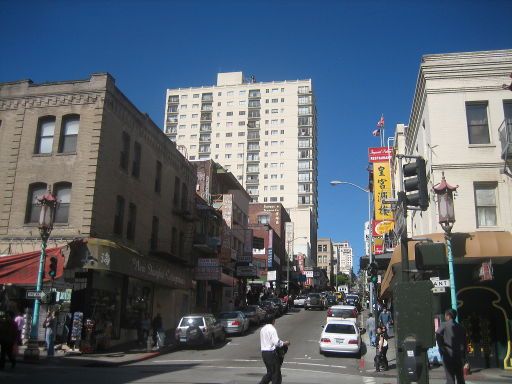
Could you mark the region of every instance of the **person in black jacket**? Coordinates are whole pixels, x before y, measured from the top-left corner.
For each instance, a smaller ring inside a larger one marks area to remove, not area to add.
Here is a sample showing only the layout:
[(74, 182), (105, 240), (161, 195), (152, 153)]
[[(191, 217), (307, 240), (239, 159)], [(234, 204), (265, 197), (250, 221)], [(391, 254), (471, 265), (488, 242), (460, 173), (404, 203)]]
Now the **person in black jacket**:
[(14, 355), (14, 351), (13, 349), (17, 339), (18, 335), (18, 331), (16, 323), (14, 321), (14, 313), (9, 312), (0, 318), (0, 346), (1, 350), (0, 355), (0, 370), (3, 370), (5, 365), (6, 355), (11, 363), (12, 368), (14, 368), (16, 364), (16, 360)]
[(389, 368), (387, 357), (388, 345), (388, 340), (389, 338), (386, 331), (386, 327), (382, 324), (380, 324), (376, 331), (377, 333), (377, 348), (375, 362), (375, 368), (378, 373), (382, 367), (386, 372)]
[(439, 327), (436, 332), (436, 338), (441, 356), (443, 360), (443, 364), (446, 376), (447, 384), (454, 384), (456, 379), (457, 384), (465, 384), (463, 369), (464, 363), (466, 356), (466, 332), (462, 325), (458, 324), (455, 320), (457, 316), (457, 312), (453, 309), (449, 309), (445, 311), (445, 318), (446, 322)]

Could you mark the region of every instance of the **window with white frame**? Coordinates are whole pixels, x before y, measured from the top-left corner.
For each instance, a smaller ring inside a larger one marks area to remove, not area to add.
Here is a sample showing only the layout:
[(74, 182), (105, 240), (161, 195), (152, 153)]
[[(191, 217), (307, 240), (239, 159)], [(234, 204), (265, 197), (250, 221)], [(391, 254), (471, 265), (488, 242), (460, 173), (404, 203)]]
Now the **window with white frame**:
[(40, 119), (38, 129), (37, 140), (35, 148), (35, 153), (40, 154), (45, 154), (52, 153), (53, 141), (54, 137), (55, 125), (55, 117), (51, 116), (47, 116)]
[(472, 102), (470, 103), (466, 103), (466, 114), (467, 118), (468, 132), (469, 144), (489, 144), (490, 142), (487, 110), (488, 104), (487, 102)]
[(475, 205), (477, 220), (477, 228), (488, 227), (492, 227), (497, 226), (497, 220), (496, 187), (497, 187), (496, 183), (477, 183), (474, 185), (475, 195)]
[(59, 153), (72, 153), (76, 152), (77, 141), (79, 128), (80, 119), (79, 115), (69, 115), (64, 117), (62, 121), (62, 125), (61, 136), (59, 146)]

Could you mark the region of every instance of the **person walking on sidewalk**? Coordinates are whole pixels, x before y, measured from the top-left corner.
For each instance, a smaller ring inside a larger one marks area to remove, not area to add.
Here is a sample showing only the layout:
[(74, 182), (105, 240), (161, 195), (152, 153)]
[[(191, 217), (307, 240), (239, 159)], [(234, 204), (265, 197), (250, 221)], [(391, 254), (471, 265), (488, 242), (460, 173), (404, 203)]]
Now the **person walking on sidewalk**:
[(264, 362), (267, 372), (262, 378), (259, 384), (267, 384), (271, 382), (274, 384), (281, 384), (282, 380), (281, 371), (281, 362), (276, 348), (286, 347), (290, 345), (290, 341), (283, 341), (279, 339), (277, 332), (274, 326), (275, 320), (273, 317), (260, 331), (260, 342), (263, 362)]
[(371, 346), (375, 346), (375, 341), (376, 343), (375, 336), (375, 325), (376, 327), (375, 319), (372, 313), (368, 313), (368, 318), (366, 321), (366, 328), (367, 330), (370, 343)]
[(382, 367), (386, 372), (389, 368), (387, 357), (388, 345), (388, 337), (385, 326), (381, 325), (377, 328), (377, 348), (375, 360), (375, 368), (378, 373)]
[(54, 357), (54, 346), (55, 336), (56, 320), (54, 312), (50, 311), (47, 316), (44, 322), (45, 334), (45, 338), (47, 350), (47, 357)]
[(12, 368), (14, 368), (16, 364), (16, 358), (14, 354), (14, 348), (18, 335), (18, 331), (16, 323), (14, 321), (14, 313), (8, 312), (5, 316), (0, 318), (0, 346), (1, 350), (0, 355), (0, 370), (4, 369), (5, 365), (6, 355), (11, 363)]
[(436, 332), (436, 339), (443, 362), (443, 366), (445, 371), (446, 379), (446, 384), (454, 384), (456, 379), (457, 384), (465, 384), (463, 369), (464, 363), (466, 356), (466, 335), (464, 327), (456, 322), (457, 312), (453, 309), (449, 309), (445, 311), (445, 318), (446, 322), (439, 327)]
[(392, 319), (391, 314), (388, 310), (387, 307), (383, 307), (383, 309), (381, 313), (379, 315), (379, 324), (383, 324), (385, 326), (387, 333), (389, 333), (389, 329), (392, 323)]

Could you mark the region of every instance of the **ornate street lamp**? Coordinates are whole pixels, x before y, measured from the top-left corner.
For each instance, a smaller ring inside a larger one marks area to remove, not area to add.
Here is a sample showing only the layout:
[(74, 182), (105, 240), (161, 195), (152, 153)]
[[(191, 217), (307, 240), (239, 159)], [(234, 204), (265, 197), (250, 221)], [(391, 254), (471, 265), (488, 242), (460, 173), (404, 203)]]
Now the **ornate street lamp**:
[[(41, 197), (38, 197), (37, 200), (41, 207), (39, 222), (39, 226), (40, 236), (42, 241), (37, 282), (36, 287), (36, 292), (41, 292), (42, 286), (45, 263), (47, 242), (53, 228), (55, 213), (58, 202), (55, 195), (51, 193), (51, 188), (48, 187), (47, 193)], [(37, 296), (34, 302), (34, 307), (31, 325), (30, 336), (24, 356), (25, 359), (38, 359), (39, 357), (38, 335), (39, 329), (39, 320), (40, 298)]]
[(437, 195), (439, 222), (445, 233), (445, 238), (447, 249), (450, 280), (451, 304), (452, 309), (457, 310), (457, 305), (455, 281), (454, 273), (453, 258), (451, 247), (451, 231), (455, 222), (455, 215), (454, 208), (453, 193), (459, 186), (452, 186), (447, 183), (443, 171), (441, 182), (433, 187), (434, 191)]

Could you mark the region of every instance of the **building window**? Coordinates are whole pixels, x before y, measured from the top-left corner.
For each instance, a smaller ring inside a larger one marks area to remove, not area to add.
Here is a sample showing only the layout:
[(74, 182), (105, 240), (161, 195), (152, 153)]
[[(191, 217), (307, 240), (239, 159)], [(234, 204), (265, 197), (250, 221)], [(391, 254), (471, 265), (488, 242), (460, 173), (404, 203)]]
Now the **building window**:
[(496, 184), (476, 184), (475, 187), (475, 200), (477, 219), (477, 227), (492, 227), (497, 226), (497, 216), (496, 193)]
[(157, 161), (156, 164), (156, 170), (154, 190), (156, 193), (160, 193), (161, 191), (161, 181), (162, 167), (162, 163), (159, 161)]
[(488, 122), (487, 113), (487, 102), (482, 102), (478, 103), (466, 103), (466, 111), (468, 128), (469, 144), (489, 144), (490, 142)]
[(174, 189), (173, 204), (176, 208), (179, 205), (180, 201), (180, 188), (181, 182), (179, 177), (175, 176)]
[(116, 199), (116, 205), (114, 221), (114, 226), (113, 230), (114, 234), (118, 235), (122, 235), (123, 223), (124, 217), (124, 213), (125, 201), (123, 197), (118, 195)]
[(181, 189), (181, 210), (183, 211), (187, 211), (188, 209), (188, 188), (186, 184), (184, 183), (183, 182)]
[(177, 250), (178, 246), (178, 239), (177, 230), (174, 226), (172, 229), (171, 236), (171, 254), (176, 255)]
[(47, 185), (43, 183), (34, 183), (29, 186), (26, 214), (25, 219), (25, 223), (39, 223), (41, 207), (36, 199), (46, 194), (47, 190)]
[(270, 223), (270, 219), (269, 215), (260, 215), (257, 217), (259, 225), (260, 224), (268, 224)]
[(62, 129), (59, 148), (59, 153), (72, 153), (76, 152), (77, 139), (78, 135), (80, 119), (78, 115), (71, 115), (63, 117)]
[(128, 240), (134, 240), (135, 236), (136, 223), (137, 217), (137, 208), (135, 204), (131, 203), (129, 205), (128, 219), (127, 226), (127, 231), (126, 236)]
[(52, 153), (53, 142), (55, 126), (55, 117), (51, 116), (47, 116), (40, 119), (38, 129), (37, 140), (35, 148), (35, 153), (40, 154), (47, 154)]
[(152, 221), (151, 237), (150, 242), (150, 249), (154, 251), (155, 250), (157, 249), (158, 243), (159, 220), (157, 216), (153, 216)]
[(59, 203), (56, 209), (54, 223), (68, 223), (70, 203), (71, 197), (71, 187), (72, 187), (71, 183), (64, 182), (60, 183), (57, 183), (54, 188), (55, 194)]
[(185, 237), (183, 232), (181, 231), (180, 230), (179, 236), (178, 253), (178, 257), (183, 258), (184, 256), (184, 249)]
[(130, 149), (130, 135), (123, 131), (122, 136), (122, 149), (120, 155), (120, 167), (125, 170), (129, 169), (128, 168), (129, 157)]
[(140, 174), (141, 158), (141, 147), (140, 143), (136, 142), (134, 144), (134, 156), (132, 164), (132, 176), (138, 178)]

